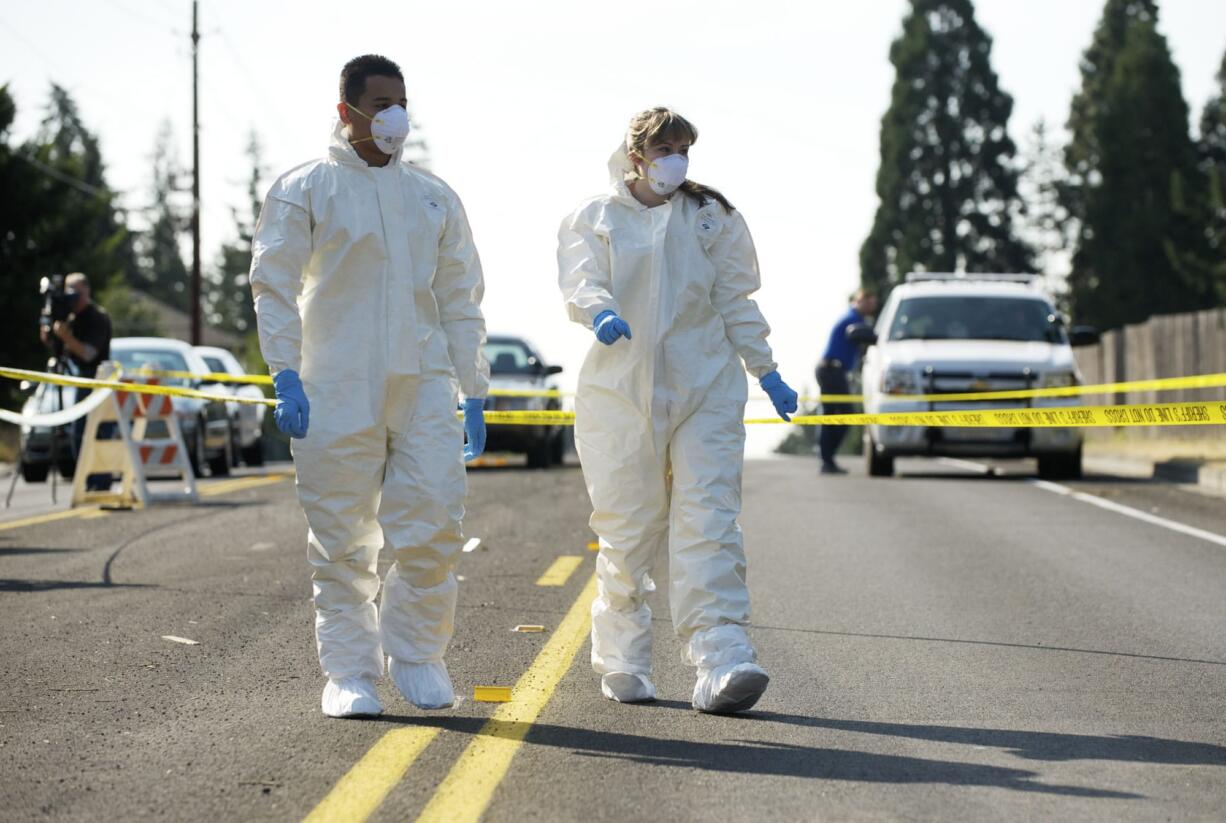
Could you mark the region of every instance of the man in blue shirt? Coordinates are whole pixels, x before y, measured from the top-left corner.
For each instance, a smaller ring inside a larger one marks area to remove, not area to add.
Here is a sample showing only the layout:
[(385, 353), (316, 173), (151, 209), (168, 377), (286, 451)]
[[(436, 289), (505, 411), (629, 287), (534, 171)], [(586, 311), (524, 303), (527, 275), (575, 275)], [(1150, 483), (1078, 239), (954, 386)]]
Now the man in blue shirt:
[[(875, 314), (877, 306), (877, 298), (873, 292), (862, 287), (852, 295), (850, 308), (835, 324), (831, 331), (827, 345), (817, 369), (817, 380), (822, 396), (849, 394), (849, 373), (855, 368), (859, 354), (858, 347), (847, 338), (847, 330), (853, 326), (865, 323), (866, 318)], [(847, 428), (842, 426), (822, 426), (819, 438), (821, 461), (821, 474), (842, 474), (846, 472), (835, 462), (835, 456), (847, 432)], [(837, 402), (827, 403), (823, 401), (822, 412), (829, 414), (844, 414), (853, 412), (851, 404)]]

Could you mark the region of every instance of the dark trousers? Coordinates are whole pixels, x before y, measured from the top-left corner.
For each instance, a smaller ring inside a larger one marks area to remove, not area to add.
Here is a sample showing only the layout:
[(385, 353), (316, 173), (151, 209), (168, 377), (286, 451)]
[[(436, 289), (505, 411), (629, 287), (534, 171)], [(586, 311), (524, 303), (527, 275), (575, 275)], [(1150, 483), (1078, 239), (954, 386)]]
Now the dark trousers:
[[(850, 393), (847, 371), (840, 367), (828, 365), (817, 368), (817, 380), (822, 395), (840, 394), (844, 395)], [(847, 427), (824, 425), (820, 428), (819, 442), (820, 452), (823, 463), (832, 463), (841, 444), (847, 433)], [(825, 414), (848, 414), (853, 412), (853, 405), (845, 403), (827, 403), (823, 401), (821, 410)]]

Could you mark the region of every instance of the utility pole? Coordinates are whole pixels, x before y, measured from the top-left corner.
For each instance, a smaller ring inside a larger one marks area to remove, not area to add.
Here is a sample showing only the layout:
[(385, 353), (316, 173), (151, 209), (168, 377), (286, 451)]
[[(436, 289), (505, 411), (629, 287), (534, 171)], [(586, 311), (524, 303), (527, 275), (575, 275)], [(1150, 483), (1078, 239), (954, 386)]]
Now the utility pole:
[(192, 266), (190, 280), (191, 343), (195, 345), (202, 345), (202, 324), (201, 295), (202, 287), (200, 225), (200, 179), (198, 81), (198, 46), (200, 37), (198, 27), (198, 0), (192, 0), (192, 32), (193, 124), (192, 122), (193, 152), (192, 214), (191, 222), (192, 232)]

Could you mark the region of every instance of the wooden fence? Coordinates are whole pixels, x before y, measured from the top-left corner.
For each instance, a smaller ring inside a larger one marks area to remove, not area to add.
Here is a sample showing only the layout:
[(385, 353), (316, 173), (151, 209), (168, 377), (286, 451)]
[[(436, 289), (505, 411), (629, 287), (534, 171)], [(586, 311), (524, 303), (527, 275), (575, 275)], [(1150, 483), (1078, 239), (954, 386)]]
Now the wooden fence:
[[(1104, 333), (1100, 344), (1074, 349), (1084, 383), (1093, 384), (1207, 374), (1226, 373), (1226, 307), (1193, 313), (1156, 316), (1144, 322)], [(1226, 388), (1164, 392), (1142, 391), (1121, 393), (1107, 398), (1087, 398), (1088, 402), (1144, 403), (1226, 399)], [(1133, 430), (1143, 437), (1171, 437), (1224, 438), (1226, 434), (1220, 427), (1174, 427)]]

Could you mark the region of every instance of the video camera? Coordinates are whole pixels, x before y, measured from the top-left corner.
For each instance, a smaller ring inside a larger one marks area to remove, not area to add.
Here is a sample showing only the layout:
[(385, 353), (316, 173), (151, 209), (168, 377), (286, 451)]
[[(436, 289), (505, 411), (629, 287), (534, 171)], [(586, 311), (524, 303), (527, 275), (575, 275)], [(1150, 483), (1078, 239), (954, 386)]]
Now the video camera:
[(76, 301), (76, 295), (65, 288), (65, 275), (57, 274), (41, 278), (40, 284), (40, 293), (43, 297), (43, 304), (40, 314), (40, 326), (49, 330), (56, 321), (66, 321), (71, 314)]

